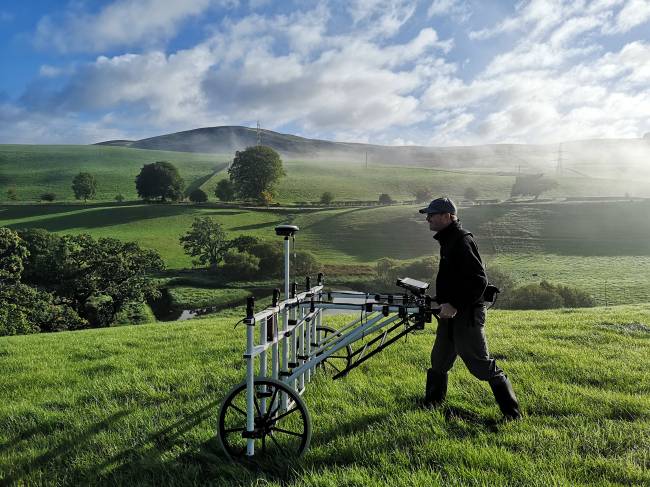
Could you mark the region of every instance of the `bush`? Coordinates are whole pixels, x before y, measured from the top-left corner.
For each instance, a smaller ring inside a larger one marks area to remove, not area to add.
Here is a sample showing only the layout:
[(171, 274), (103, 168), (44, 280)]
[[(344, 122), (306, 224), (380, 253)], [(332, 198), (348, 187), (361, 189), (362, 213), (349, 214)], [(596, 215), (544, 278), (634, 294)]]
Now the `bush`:
[(540, 282), (542, 283), (525, 285), (515, 289), (509, 297), (504, 306), (510, 309), (544, 309), (564, 307), (590, 307), (595, 306), (595, 300), (585, 292), (576, 288), (560, 285), (554, 285), (546, 281)]
[(378, 260), (375, 267), (377, 284), (384, 289), (393, 289), (398, 278), (405, 277), (415, 278), (429, 283), (433, 283), (435, 278), (434, 275), (438, 266), (437, 258), (431, 257), (427, 257), (410, 262), (403, 263), (399, 261), (389, 258), (383, 258)]
[(291, 262), (294, 267), (295, 275), (301, 277), (314, 275), (319, 271), (317, 259), (311, 252), (307, 251), (298, 251), (295, 255)]
[(390, 195), (386, 193), (382, 193), (381, 195), (380, 193), (378, 200), (379, 204), (388, 205), (389, 205), (395, 202), (394, 201)]
[(249, 252), (260, 259), (259, 267), (260, 275), (265, 276), (277, 276), (282, 275), (284, 262), (284, 256), (282, 248), (278, 245), (267, 242), (262, 242), (252, 246)]
[(323, 192), (320, 199), (320, 203), (325, 205), (329, 205), (333, 202), (334, 198), (333, 194), (328, 191), (324, 191), (326, 192)]
[(115, 200), (118, 202), (122, 202), (126, 199), (125, 198), (122, 194), (118, 194), (115, 196)]
[(54, 201), (56, 198), (56, 194), (51, 192), (45, 192), (47, 193), (43, 193), (40, 197), (40, 200), (50, 202)]
[(208, 198), (206, 193), (202, 190), (199, 188), (197, 188), (190, 193), (189, 198), (191, 202), (196, 203), (202, 203), (207, 202)]
[(219, 200), (224, 201), (232, 201), (235, 196), (235, 191), (233, 183), (228, 179), (221, 179), (217, 184), (215, 191), (215, 195)]
[(421, 189), (417, 189), (414, 193), (416, 203), (420, 203), (429, 202), (433, 199), (433, 196), (430, 190), (423, 188), (419, 188)]
[(260, 243), (260, 241), (258, 238), (251, 236), (241, 235), (229, 241), (229, 247), (237, 250), (241, 252), (249, 252), (252, 247)]
[(233, 249), (229, 249), (224, 256), (224, 263), (221, 269), (224, 274), (229, 277), (235, 279), (249, 279), (258, 276), (260, 272), (260, 258), (247, 252), (243, 252)]
[(540, 309), (559, 308), (563, 306), (563, 300), (561, 296), (554, 291), (546, 289), (538, 284), (530, 284), (516, 288), (508, 299), (508, 309)]

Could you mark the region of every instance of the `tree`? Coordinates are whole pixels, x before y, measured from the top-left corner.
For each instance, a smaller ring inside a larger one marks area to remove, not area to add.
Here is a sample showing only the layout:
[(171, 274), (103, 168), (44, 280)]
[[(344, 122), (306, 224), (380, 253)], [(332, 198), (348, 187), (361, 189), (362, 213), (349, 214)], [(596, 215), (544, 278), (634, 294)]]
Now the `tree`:
[(528, 195), (532, 196), (536, 199), (544, 192), (548, 191), (558, 186), (558, 182), (549, 178), (544, 178), (542, 173), (537, 175), (518, 176), (511, 190), (511, 197), (520, 196), (518, 195), (524, 196)]
[(18, 197), (17, 192), (15, 187), (12, 187), (8, 188), (6, 193), (8, 200), (13, 201), (17, 201), (18, 199)]
[(229, 248), (238, 250), (240, 252), (249, 252), (253, 246), (257, 245), (260, 242), (258, 238), (251, 236), (241, 235), (229, 241)]
[(471, 187), (467, 187), (464, 193), (464, 199), (471, 201), (475, 201), (478, 197), (479, 195), (478, 191), (475, 188)]
[(40, 198), (43, 201), (53, 202), (56, 198), (56, 194), (52, 192), (46, 192), (41, 195)]
[(23, 271), (25, 261), (29, 255), (27, 248), (24, 242), (15, 231), (6, 227), (0, 227), (0, 286), (4, 284), (19, 282)]
[(165, 161), (159, 161), (154, 163), (144, 165), (136, 178), (136, 188), (139, 196), (146, 200), (160, 198), (163, 202), (169, 199), (176, 201), (180, 200), (183, 196), (184, 182), (174, 165)]
[(236, 195), (243, 199), (249, 199), (260, 200), (263, 192), (266, 191), (272, 194), (274, 186), (280, 178), (285, 174), (279, 154), (271, 148), (266, 146), (249, 147), (243, 151), (238, 151), (228, 171), (235, 190)]
[(419, 188), (421, 189), (416, 190), (414, 194), (416, 202), (416, 203), (420, 203), (429, 202), (433, 199), (433, 196), (430, 190), (423, 188)]
[(44, 229), (34, 228), (19, 230), (18, 234), (24, 243), (28, 251), (28, 255), (24, 262), (24, 272), (23, 270), (21, 281), (26, 284), (49, 287), (54, 286), (60, 281), (61, 267), (59, 264), (67, 259), (65, 245), (61, 237)]
[(181, 236), (179, 240), (184, 249), (186, 254), (197, 258), (193, 261), (195, 265), (204, 265), (208, 264), (213, 270), (222, 260), (229, 246), (223, 226), (209, 217), (200, 217), (194, 219), (191, 229), (184, 235)]
[[(148, 298), (154, 298), (160, 296), (155, 282), (147, 275), (161, 270), (165, 267), (159, 254), (155, 250), (141, 249), (135, 242), (125, 242), (110, 238), (93, 239), (89, 234), (63, 235), (60, 247), (61, 251), (56, 253), (59, 281), (49, 289), (57, 296), (64, 300), (82, 317), (90, 321), (91, 326), (106, 326), (113, 321), (116, 315), (130, 302), (141, 302)], [(102, 309), (100, 315), (96, 315), (97, 302)]]
[(260, 193), (258, 200), (261, 204), (263, 204), (267, 206), (271, 204), (273, 201), (273, 194), (270, 190), (265, 190)]
[(123, 202), (125, 198), (124, 197), (121, 193), (115, 196), (115, 200), (118, 202)]
[(394, 202), (390, 195), (385, 193), (383, 193), (379, 195), (378, 202), (381, 204), (385, 205), (389, 205), (393, 203)]
[(329, 205), (333, 202), (334, 198), (334, 196), (331, 192), (327, 191), (326, 191), (324, 192), (323, 192), (320, 199), (320, 203), (325, 205)]
[(228, 179), (221, 179), (217, 184), (215, 191), (215, 195), (219, 200), (224, 201), (232, 201), (235, 197), (235, 191), (233, 183)]
[(207, 195), (204, 191), (199, 188), (197, 188), (190, 193), (189, 198), (191, 202), (196, 203), (203, 203), (207, 201), (208, 199)]
[(97, 188), (97, 183), (95, 177), (91, 173), (85, 172), (81, 172), (73, 178), (72, 189), (76, 199), (83, 199), (85, 203), (89, 199), (94, 199)]

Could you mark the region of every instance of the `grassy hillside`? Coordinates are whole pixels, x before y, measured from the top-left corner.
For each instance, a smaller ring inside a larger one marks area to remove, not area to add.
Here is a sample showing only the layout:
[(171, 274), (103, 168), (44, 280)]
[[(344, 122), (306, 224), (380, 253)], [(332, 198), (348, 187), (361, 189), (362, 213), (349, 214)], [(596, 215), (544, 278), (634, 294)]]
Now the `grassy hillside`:
[[(381, 257), (410, 259), (438, 252), (423, 220), (414, 207), (402, 206), (321, 211), (248, 211), (233, 209), (219, 209), (188, 205), (91, 205), (87, 207), (76, 205), (0, 205), (0, 225), (14, 228), (39, 227), (62, 233), (89, 233), (97, 237), (114, 237), (159, 250), (169, 268), (191, 267), (191, 259), (183, 253), (177, 239), (190, 228), (193, 217), (210, 215), (222, 223), (230, 236), (245, 234), (277, 242), (273, 229), (277, 224), (293, 222), (301, 228), (296, 240), (297, 249), (313, 251), (321, 262), (340, 265), (365, 264), (372, 265)], [(639, 216), (647, 213), (649, 204), (636, 202), (592, 203), (488, 206), (463, 209), (460, 214), (463, 224), (474, 232), (485, 260), (511, 273), (518, 283), (537, 282), (544, 279), (582, 288), (594, 295), (601, 304), (646, 302), (650, 293), (650, 276), (643, 271), (650, 263), (650, 220)]]
[(521, 422), (502, 424), (487, 385), (472, 378), (460, 361), (451, 374), (447, 406), (432, 412), (417, 409), (415, 402), (421, 393), (433, 334), (432, 326), (387, 350), (335, 383), (321, 375), (309, 388), (304, 397), (312, 417), (313, 431), (311, 448), (304, 460), (288, 472), (252, 471), (227, 463), (214, 438), (219, 404), (227, 390), (244, 378), (244, 328), (232, 329), (234, 318), (84, 331), (44, 335), (0, 338), (0, 366), (4, 375), (0, 387), (0, 483), (108, 485), (266, 485), (311, 486), (368, 485), (649, 485), (650, 473), (650, 379), (646, 364), (650, 351), (649, 305), (583, 310), (532, 312), (492, 312), (487, 328), (492, 350), (514, 384), (526, 417)]
[(53, 192), (57, 195), (57, 200), (71, 201), (75, 199), (71, 188), (72, 178), (81, 171), (93, 173), (98, 181), (97, 200), (113, 200), (117, 194), (122, 194), (127, 200), (137, 198), (134, 180), (143, 165), (157, 161), (166, 160), (176, 165), (187, 186), (191, 186), (196, 181), (211, 175), (215, 169), (224, 167), (228, 157), (211, 154), (184, 153), (164, 151), (152, 151), (119, 147), (97, 146), (0, 145), (0, 199), (6, 199), (6, 191), (11, 187), (15, 188), (20, 201), (38, 200), (42, 193)]
[[(143, 164), (163, 160), (176, 164), (189, 189), (202, 187), (214, 201), (213, 191), (218, 181), (226, 176), (225, 167), (234, 155), (229, 152), (221, 155), (139, 149), (113, 146), (70, 146), (0, 145), (0, 200), (5, 200), (8, 188), (15, 188), (20, 201), (36, 201), (44, 192), (55, 192), (58, 200), (71, 201), (75, 199), (70, 187), (73, 177), (80, 171), (92, 172), (98, 180), (97, 201), (113, 200), (119, 192), (128, 200), (137, 198), (134, 181)], [(515, 169), (518, 160), (494, 160), (480, 172), (475, 169), (463, 170), (443, 170), (436, 168), (370, 164), (367, 169), (363, 159), (344, 162), (285, 160), (286, 177), (281, 180), (277, 189), (277, 202), (292, 203), (303, 201), (318, 201), (323, 191), (331, 191), (337, 200), (376, 200), (381, 193), (388, 193), (396, 200), (412, 200), (415, 189), (426, 188), (437, 194), (446, 194), (460, 201), (467, 187), (473, 187), (483, 199), (507, 199), (514, 180), (514, 175), (495, 172), (497, 168)], [(645, 177), (636, 179), (631, 171), (606, 178), (590, 178), (571, 173), (558, 178), (559, 186), (543, 196), (548, 197), (586, 196), (650, 196), (650, 181)], [(586, 162), (579, 167), (584, 175), (592, 174)], [(602, 167), (594, 162), (594, 171), (601, 172)], [(213, 172), (219, 169), (219, 173), (213, 176)]]

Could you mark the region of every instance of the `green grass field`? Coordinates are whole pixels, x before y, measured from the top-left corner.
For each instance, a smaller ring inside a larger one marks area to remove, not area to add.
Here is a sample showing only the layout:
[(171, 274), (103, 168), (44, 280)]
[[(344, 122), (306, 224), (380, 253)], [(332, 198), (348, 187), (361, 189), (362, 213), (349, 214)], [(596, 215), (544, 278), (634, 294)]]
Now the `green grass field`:
[[(45, 192), (54, 192), (58, 201), (74, 201), (74, 196), (70, 187), (73, 177), (80, 171), (90, 172), (96, 176), (98, 183), (97, 201), (111, 201), (119, 192), (129, 201), (137, 198), (134, 181), (143, 164), (163, 160), (176, 164), (189, 190), (200, 187), (214, 200), (213, 190), (218, 181), (226, 176), (225, 167), (235, 154), (204, 154), (134, 149), (125, 147), (95, 146), (0, 145), (0, 200), (5, 200), (8, 188), (15, 188), (20, 201), (35, 201)], [(466, 189), (473, 186), (484, 199), (507, 199), (515, 177), (488, 170), (480, 172), (474, 170), (454, 171), (431, 168), (371, 164), (367, 169), (362, 161), (339, 162), (286, 160), (284, 164), (287, 176), (281, 180), (277, 188), (277, 201), (284, 204), (305, 201), (317, 202), (324, 191), (331, 191), (337, 200), (376, 200), (381, 193), (387, 193), (397, 200), (413, 200), (414, 190), (427, 187), (434, 194), (446, 194), (460, 201)], [(646, 180), (635, 180), (627, 174), (624, 178), (588, 178), (566, 175), (558, 179), (559, 187), (543, 195), (550, 198), (572, 196), (650, 196), (650, 183)], [(585, 166), (580, 169), (589, 174), (589, 168)], [(502, 161), (502, 166), (509, 162)]]
[(650, 479), (650, 379), (646, 364), (650, 351), (650, 305), (581, 310), (532, 312), (492, 312), (486, 325), (492, 352), (513, 382), (526, 417), (520, 422), (503, 424), (488, 387), (471, 377), (460, 361), (451, 374), (447, 406), (432, 412), (419, 409), (414, 402), (421, 395), (434, 327), (394, 345), (341, 380), (334, 382), (321, 374), (303, 395), (312, 418), (313, 432), (310, 452), (289, 471), (249, 470), (227, 462), (215, 441), (216, 414), (226, 391), (244, 378), (244, 327), (233, 330), (233, 319), (207, 318), (185, 323), (148, 325), (40, 335), (0, 338), (0, 365), (4, 375), (0, 387), (0, 483), (24, 485), (275, 485), (300, 486), (380, 485), (403, 486), (428, 485), (649, 485)]
[[(0, 225), (14, 228), (37, 227), (60, 233), (89, 233), (96, 237), (112, 237), (136, 242), (159, 251), (170, 268), (192, 267), (191, 259), (184, 254), (177, 238), (190, 228), (193, 217), (209, 215), (221, 222), (230, 236), (244, 234), (275, 241), (273, 229), (276, 224), (293, 222), (301, 227), (296, 241), (297, 248), (314, 252), (322, 263), (342, 266), (359, 264), (372, 265), (381, 257), (408, 259), (431, 255), (439, 250), (416, 207), (404, 206), (316, 211), (249, 211), (234, 209), (220, 209), (189, 205), (99, 205), (84, 206), (75, 205), (0, 205)], [(648, 202), (621, 202), (617, 203), (590, 203), (486, 206), (463, 209), (460, 214), (463, 224), (474, 232), (486, 263), (497, 265), (512, 274), (518, 284), (545, 280), (579, 287), (591, 293), (602, 304), (615, 304), (647, 302), (650, 295), (650, 275), (642, 270), (650, 263), (650, 220), (638, 217), (648, 211)]]
[(74, 195), (71, 188), (72, 180), (79, 172), (89, 172), (95, 175), (98, 184), (96, 200), (114, 200), (117, 194), (121, 194), (128, 200), (136, 199), (135, 178), (144, 164), (165, 160), (175, 164), (188, 187), (192, 189), (204, 183), (214, 171), (223, 168), (229, 159), (224, 155), (188, 153), (165, 151), (153, 151), (121, 147), (99, 146), (56, 146), (34, 145), (0, 145), (0, 199), (5, 201), (7, 189), (14, 187), (20, 201), (38, 200), (43, 193), (52, 192), (56, 194), (59, 201), (74, 201)]

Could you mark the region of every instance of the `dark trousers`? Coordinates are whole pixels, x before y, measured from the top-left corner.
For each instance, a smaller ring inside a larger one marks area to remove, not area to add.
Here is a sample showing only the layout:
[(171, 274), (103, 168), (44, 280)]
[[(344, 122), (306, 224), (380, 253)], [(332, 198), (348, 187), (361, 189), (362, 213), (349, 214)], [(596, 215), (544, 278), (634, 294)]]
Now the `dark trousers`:
[(503, 372), (497, 365), (495, 360), (490, 358), (484, 329), (486, 310), (484, 306), (479, 306), (474, 308), (459, 310), (453, 319), (440, 319), (434, 344), (431, 354), (431, 367), (436, 373), (446, 374), (452, 367), (457, 356), (461, 358), (471, 373), (480, 380), (488, 381), (497, 377), (505, 377)]

